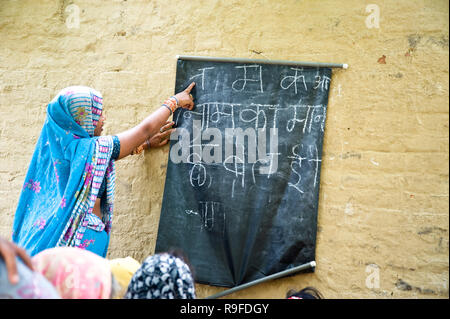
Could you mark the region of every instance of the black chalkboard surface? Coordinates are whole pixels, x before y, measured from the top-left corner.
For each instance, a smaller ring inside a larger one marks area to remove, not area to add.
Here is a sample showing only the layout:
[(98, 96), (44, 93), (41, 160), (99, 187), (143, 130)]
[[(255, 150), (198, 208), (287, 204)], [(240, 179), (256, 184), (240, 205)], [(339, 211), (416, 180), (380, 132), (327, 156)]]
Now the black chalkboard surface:
[(176, 92), (183, 90), (193, 81), (197, 82), (193, 92), (195, 107), (191, 112), (180, 108), (173, 114), (177, 129), (172, 135), (162, 206), (155, 252), (163, 252), (175, 247), (183, 250), (195, 272), (195, 278), (198, 283), (229, 287), (245, 283), (315, 260), (318, 202), (322, 148), (331, 73), (331, 69), (283, 65), (179, 60), (177, 61)]

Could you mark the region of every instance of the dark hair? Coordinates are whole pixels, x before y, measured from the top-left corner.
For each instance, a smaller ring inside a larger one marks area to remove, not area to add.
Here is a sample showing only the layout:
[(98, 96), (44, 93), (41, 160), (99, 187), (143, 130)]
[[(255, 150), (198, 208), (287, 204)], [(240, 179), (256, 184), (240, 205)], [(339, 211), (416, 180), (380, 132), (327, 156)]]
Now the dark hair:
[(195, 278), (195, 273), (193, 268), (189, 261), (189, 260), (187, 256), (183, 250), (179, 248), (171, 248), (166, 252), (171, 255), (173, 255), (172, 256), (180, 259), (188, 266), (192, 276), (192, 278)]
[(307, 287), (299, 291), (297, 291), (294, 289), (289, 290), (287, 293), (286, 298), (295, 297), (303, 299), (324, 299), (323, 295), (315, 288), (313, 287)]

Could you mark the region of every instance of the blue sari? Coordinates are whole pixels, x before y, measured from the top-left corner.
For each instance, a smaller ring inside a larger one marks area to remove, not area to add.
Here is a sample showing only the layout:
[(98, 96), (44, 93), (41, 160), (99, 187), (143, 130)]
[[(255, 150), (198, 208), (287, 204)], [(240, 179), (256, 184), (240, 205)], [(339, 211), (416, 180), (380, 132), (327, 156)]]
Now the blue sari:
[[(74, 86), (62, 90), (47, 106), (47, 116), (35, 149), (20, 196), (14, 219), (12, 240), (33, 256), (45, 249), (58, 246), (72, 246), (87, 249), (105, 257), (108, 247), (112, 221), (115, 181), (115, 166), (111, 156), (113, 148), (113, 140), (112, 136), (94, 137), (94, 130), (99, 120), (103, 106), (101, 94), (91, 88), (80, 86)], [(106, 178), (106, 189), (101, 205), (102, 219), (98, 217), (92, 212), (102, 180)]]

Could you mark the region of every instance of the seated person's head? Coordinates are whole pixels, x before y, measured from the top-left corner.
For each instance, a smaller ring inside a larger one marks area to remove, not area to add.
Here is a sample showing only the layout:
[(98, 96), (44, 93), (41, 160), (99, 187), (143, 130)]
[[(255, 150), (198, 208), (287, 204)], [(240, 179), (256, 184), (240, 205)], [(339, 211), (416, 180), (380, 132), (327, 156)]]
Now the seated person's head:
[(293, 289), (288, 291), (286, 297), (288, 299), (323, 299), (323, 296), (316, 288), (312, 287), (307, 287), (303, 289), (298, 291)]
[(34, 269), (46, 277), (54, 286), (62, 298), (67, 299), (108, 299), (114, 297), (117, 285), (112, 274), (107, 260), (89, 251), (83, 249), (72, 247), (57, 247), (44, 250), (33, 257), (32, 258)]
[(127, 290), (125, 297), (127, 299), (195, 299), (195, 287), (193, 277), (190, 268), (183, 259), (168, 253), (162, 253), (147, 257), (140, 267), (133, 276)]

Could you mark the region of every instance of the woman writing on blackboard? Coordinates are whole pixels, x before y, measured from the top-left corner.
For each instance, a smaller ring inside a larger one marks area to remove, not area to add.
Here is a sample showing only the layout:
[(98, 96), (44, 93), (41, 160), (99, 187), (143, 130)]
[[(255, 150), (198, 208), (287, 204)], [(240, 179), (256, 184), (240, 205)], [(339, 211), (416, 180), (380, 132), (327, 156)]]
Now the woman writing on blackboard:
[(57, 246), (72, 246), (86, 249), (104, 257), (106, 256), (111, 230), (115, 182), (115, 161), (134, 153), (144, 145), (161, 146), (168, 142), (167, 138), (172, 131), (173, 122), (166, 121), (179, 106), (190, 110), (195, 106), (190, 92), (196, 83), (192, 83), (185, 90), (168, 99), (155, 111), (135, 127), (114, 136), (101, 136), (104, 122), (102, 94), (93, 89), (81, 86), (74, 86), (63, 89), (47, 106), (47, 116), (35, 149), (25, 180), (14, 219), (13, 230), (13, 241), (23, 248), (32, 256), (45, 249)]

